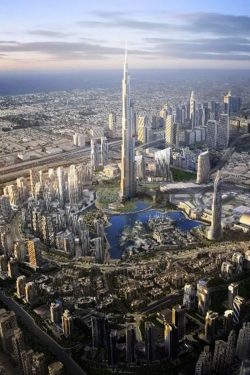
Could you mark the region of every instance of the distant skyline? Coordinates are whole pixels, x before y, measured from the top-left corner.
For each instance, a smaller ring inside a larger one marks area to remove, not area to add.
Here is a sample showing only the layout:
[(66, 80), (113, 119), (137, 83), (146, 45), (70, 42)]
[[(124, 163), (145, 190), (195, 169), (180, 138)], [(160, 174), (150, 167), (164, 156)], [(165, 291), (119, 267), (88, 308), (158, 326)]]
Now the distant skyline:
[(131, 68), (170, 69), (193, 69), (197, 68), (226, 69), (248, 69), (250, 61), (250, 8), (247, 0), (212, 0), (205, 2), (194, 0), (179, 0), (175, 1), (165, 0), (126, 0), (93, 0), (89, 1), (79, 0), (1, 0), (0, 11), (0, 71), (17, 70), (63, 70), (86, 69), (113, 69), (122, 68), (125, 42), (127, 41), (129, 52), (129, 64)]

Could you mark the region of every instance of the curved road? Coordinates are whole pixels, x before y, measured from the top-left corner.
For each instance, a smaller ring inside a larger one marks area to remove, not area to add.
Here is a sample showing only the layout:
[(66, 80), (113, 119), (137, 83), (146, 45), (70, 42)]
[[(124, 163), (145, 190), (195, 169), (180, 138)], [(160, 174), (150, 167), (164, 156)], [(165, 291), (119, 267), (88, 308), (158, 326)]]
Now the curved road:
[(66, 353), (64, 348), (55, 341), (46, 333), (38, 326), (36, 324), (34, 320), (18, 303), (11, 298), (6, 296), (2, 290), (0, 290), (0, 300), (12, 310), (16, 313), (16, 315), (20, 317), (25, 325), (40, 339), (42, 343), (50, 349), (53, 354), (55, 354), (58, 359), (62, 362), (69, 372), (70, 374), (75, 375), (87, 375), (87, 373)]

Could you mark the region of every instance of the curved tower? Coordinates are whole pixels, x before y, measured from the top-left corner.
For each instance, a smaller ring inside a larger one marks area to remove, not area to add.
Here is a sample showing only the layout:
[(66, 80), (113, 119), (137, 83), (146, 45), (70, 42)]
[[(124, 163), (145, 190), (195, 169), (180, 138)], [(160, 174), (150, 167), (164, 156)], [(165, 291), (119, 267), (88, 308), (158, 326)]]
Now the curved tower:
[(221, 218), (222, 214), (222, 208), (221, 187), (221, 173), (218, 169), (217, 174), (214, 183), (214, 192), (212, 206), (212, 219), (211, 226), (208, 231), (208, 239), (213, 240), (219, 240), (222, 234)]
[(130, 77), (128, 73), (127, 54), (127, 50), (125, 54), (124, 70), (124, 74), (122, 82), (122, 143), (121, 166), (121, 171), (120, 194), (121, 200), (126, 200), (134, 196), (136, 192), (135, 160), (134, 150), (135, 146), (135, 138), (133, 122), (134, 120), (134, 116), (133, 105), (130, 98)]

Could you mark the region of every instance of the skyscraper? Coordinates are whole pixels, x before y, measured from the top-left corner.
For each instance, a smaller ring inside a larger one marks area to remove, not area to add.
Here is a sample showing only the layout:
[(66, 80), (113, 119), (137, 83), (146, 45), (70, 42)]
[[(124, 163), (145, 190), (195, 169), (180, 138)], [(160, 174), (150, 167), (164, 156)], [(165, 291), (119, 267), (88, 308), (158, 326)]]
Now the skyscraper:
[(233, 303), (233, 322), (235, 325), (239, 325), (240, 324), (243, 317), (244, 310), (245, 308), (245, 299), (242, 297), (238, 295), (234, 298)]
[(78, 203), (80, 199), (80, 192), (78, 184), (78, 171), (76, 167), (76, 165), (72, 165), (69, 167), (68, 174), (68, 191), (69, 203), (73, 205)]
[(155, 358), (155, 327), (153, 323), (151, 322), (145, 322), (145, 353), (146, 359), (150, 364)]
[(166, 144), (171, 146), (173, 145), (177, 145), (178, 141), (177, 141), (179, 136), (178, 135), (178, 127), (177, 123), (174, 122), (174, 115), (168, 115), (166, 120), (165, 135), (165, 140)]
[(195, 306), (195, 290), (193, 286), (194, 285), (189, 284), (185, 284), (184, 288), (183, 305), (189, 310), (193, 309)]
[(194, 91), (191, 92), (190, 103), (190, 117), (192, 128), (193, 129), (197, 126), (197, 122), (196, 105), (196, 101)]
[(213, 149), (216, 148), (217, 140), (217, 121), (215, 120), (209, 120), (206, 125), (206, 143), (209, 149)]
[(169, 323), (165, 324), (164, 334), (165, 352), (167, 357), (173, 359), (177, 357), (178, 345), (178, 328), (173, 324), (167, 324)]
[(57, 175), (58, 185), (58, 197), (61, 205), (63, 205), (65, 201), (65, 183), (64, 168), (62, 167), (58, 167), (56, 171)]
[(127, 52), (125, 56), (124, 71), (124, 75), (122, 83), (122, 143), (121, 166), (121, 174), (120, 195), (122, 200), (128, 199), (134, 196), (136, 192), (135, 160), (134, 152), (135, 142), (135, 134), (133, 130), (134, 126), (134, 122), (133, 107), (130, 97), (130, 77), (128, 73), (127, 56)]
[(109, 156), (109, 146), (107, 140), (107, 138), (105, 137), (101, 137), (101, 164), (103, 167), (108, 164)]
[(231, 310), (233, 307), (233, 302), (234, 298), (238, 295), (239, 285), (238, 283), (231, 283), (228, 287), (228, 306)]
[(210, 169), (210, 164), (209, 151), (204, 151), (206, 152), (202, 152), (198, 157), (197, 179), (197, 183), (200, 184), (204, 184), (208, 182)]
[(229, 142), (229, 118), (228, 114), (221, 114), (219, 120), (217, 124), (217, 147), (221, 149), (223, 149), (227, 147)]
[(222, 206), (221, 189), (220, 190), (221, 183), (221, 177), (220, 170), (218, 170), (214, 183), (214, 192), (212, 206), (212, 219), (211, 226), (208, 231), (208, 239), (213, 240), (219, 240), (222, 234), (221, 220), (222, 210)]
[(224, 373), (226, 366), (225, 360), (227, 348), (227, 344), (225, 341), (221, 340), (216, 340), (215, 342), (215, 346), (213, 359), (212, 364), (212, 368), (216, 374), (224, 374)]
[(236, 354), (240, 360), (245, 360), (250, 358), (250, 323), (248, 322), (249, 323), (244, 323), (242, 328), (240, 330), (237, 342), (236, 350)]
[(199, 280), (197, 284), (197, 291), (198, 307), (199, 313), (201, 313), (204, 317), (209, 309), (210, 301), (210, 295), (209, 290), (207, 286), (207, 282), (204, 280)]
[(23, 276), (19, 276), (16, 281), (16, 289), (17, 297), (19, 298), (23, 298), (25, 295), (26, 276), (22, 275)]
[(233, 310), (227, 310), (224, 312), (223, 321), (223, 328), (226, 334), (230, 334), (229, 333), (233, 328)]
[(177, 305), (172, 308), (172, 324), (174, 324), (178, 329), (178, 338), (181, 339), (184, 337), (186, 330), (186, 310), (185, 306)]
[(135, 324), (131, 324), (127, 326), (126, 331), (126, 361), (129, 363), (134, 363), (136, 360), (136, 328)]
[(91, 139), (91, 168), (92, 172), (96, 171), (98, 169), (99, 165), (99, 147), (96, 139)]
[(208, 342), (212, 342), (214, 340), (217, 328), (218, 320), (218, 312), (208, 311), (206, 315), (205, 322), (205, 337)]
[(204, 349), (204, 350), (200, 355), (198, 360), (196, 364), (195, 371), (195, 375), (210, 375), (211, 373), (212, 355), (212, 354), (210, 351), (210, 350), (209, 346), (205, 346)]
[(2, 348), (5, 353), (9, 353), (12, 352), (12, 339), (14, 331), (14, 330), (18, 328), (17, 323), (16, 316), (14, 312), (12, 311), (7, 311), (4, 309), (0, 309), (0, 336), (1, 344)]
[(40, 267), (42, 263), (41, 246), (40, 239), (36, 238), (28, 240), (28, 251), (30, 267), (36, 270), (36, 269)]
[(149, 142), (150, 129), (149, 124), (149, 120), (147, 116), (139, 116), (138, 119), (138, 141), (144, 144)]
[(109, 113), (108, 120), (108, 125), (109, 131), (110, 131), (112, 136), (115, 136), (116, 134), (116, 126), (117, 122), (116, 115), (115, 113)]
[(69, 311), (70, 310), (65, 310), (62, 316), (62, 325), (63, 333), (66, 338), (70, 337), (72, 335), (73, 325), (73, 319)]

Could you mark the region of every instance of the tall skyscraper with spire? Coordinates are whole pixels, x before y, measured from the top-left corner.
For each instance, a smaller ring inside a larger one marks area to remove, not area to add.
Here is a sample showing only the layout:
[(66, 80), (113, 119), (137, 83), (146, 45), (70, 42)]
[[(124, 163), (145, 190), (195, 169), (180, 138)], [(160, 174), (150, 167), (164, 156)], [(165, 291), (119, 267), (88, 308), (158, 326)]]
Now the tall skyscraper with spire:
[(221, 174), (220, 170), (218, 170), (214, 183), (214, 192), (212, 206), (212, 219), (211, 226), (208, 231), (208, 239), (213, 240), (219, 240), (222, 234), (221, 220), (222, 212), (222, 208), (221, 187)]
[(131, 197), (135, 196), (136, 190), (135, 161), (134, 149), (135, 147), (135, 138), (133, 122), (134, 120), (133, 109), (133, 105), (130, 98), (130, 77), (128, 73), (127, 54), (127, 49), (125, 55), (124, 70), (124, 74), (122, 82), (122, 144), (121, 167), (121, 172), (120, 195), (121, 199), (124, 200), (130, 199)]

